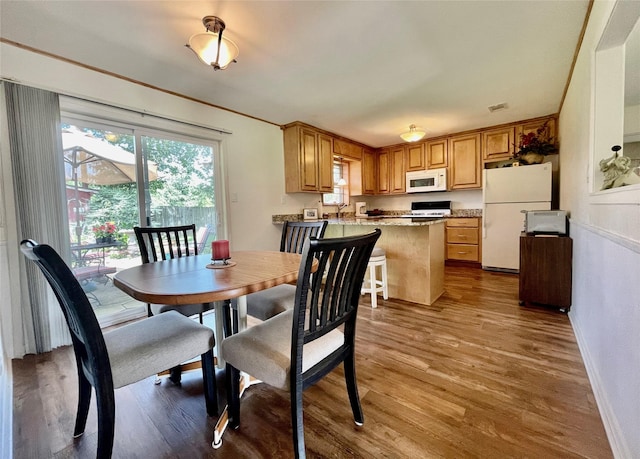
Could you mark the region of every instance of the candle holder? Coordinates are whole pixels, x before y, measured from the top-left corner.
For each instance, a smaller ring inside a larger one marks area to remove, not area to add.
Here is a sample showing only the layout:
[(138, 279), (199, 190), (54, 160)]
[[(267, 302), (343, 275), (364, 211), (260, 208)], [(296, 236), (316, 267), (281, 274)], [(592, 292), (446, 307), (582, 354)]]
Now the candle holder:
[(229, 247), (229, 240), (218, 240), (212, 242), (211, 249), (212, 256), (211, 260), (214, 265), (218, 263), (218, 262), (222, 262), (222, 265), (229, 265), (230, 254)]

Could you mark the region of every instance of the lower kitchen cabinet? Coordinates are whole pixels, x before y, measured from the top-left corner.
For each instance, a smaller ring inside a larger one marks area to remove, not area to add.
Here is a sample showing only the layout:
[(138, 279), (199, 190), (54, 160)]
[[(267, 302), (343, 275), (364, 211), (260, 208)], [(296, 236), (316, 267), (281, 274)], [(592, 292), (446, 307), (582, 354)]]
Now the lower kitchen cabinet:
[(567, 312), (571, 306), (572, 298), (572, 238), (564, 236), (531, 236), (521, 233), (520, 242), (519, 299), (521, 306), (528, 302), (559, 307), (561, 311)]
[(476, 217), (464, 217), (460, 218), (448, 218), (446, 221), (446, 259), (451, 260), (476, 263), (481, 264), (480, 233), (480, 219)]

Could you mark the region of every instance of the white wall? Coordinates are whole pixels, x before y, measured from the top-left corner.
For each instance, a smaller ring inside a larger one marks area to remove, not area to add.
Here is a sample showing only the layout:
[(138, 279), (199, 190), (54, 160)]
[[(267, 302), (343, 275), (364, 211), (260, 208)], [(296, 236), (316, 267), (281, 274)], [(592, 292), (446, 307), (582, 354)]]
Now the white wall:
[[(590, 194), (590, 171), (594, 137), (593, 54), (611, 13), (613, 2), (594, 2), (589, 23), (559, 120), (560, 163), (560, 207), (571, 212), (571, 233), (574, 240), (573, 301), (570, 316), (615, 456), (622, 458), (640, 457), (640, 398), (637, 391), (640, 386), (640, 237), (640, 206), (636, 204), (606, 204), (609, 195)], [(621, 113), (611, 112), (610, 116), (621, 117)]]

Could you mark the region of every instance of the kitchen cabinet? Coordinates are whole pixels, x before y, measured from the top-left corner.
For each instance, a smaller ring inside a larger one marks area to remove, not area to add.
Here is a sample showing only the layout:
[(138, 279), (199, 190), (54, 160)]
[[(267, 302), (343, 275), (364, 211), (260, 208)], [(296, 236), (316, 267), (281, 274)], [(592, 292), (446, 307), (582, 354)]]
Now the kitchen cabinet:
[(406, 171), (424, 170), (427, 168), (424, 150), (424, 144), (421, 144), (415, 145), (411, 145), (407, 147), (406, 164)]
[(448, 148), (447, 138), (429, 141), (425, 145), (425, 153), (428, 169), (443, 168), (448, 166)]
[(284, 127), (285, 178), (285, 189), (286, 193), (303, 192), (329, 193), (333, 191), (333, 178), (332, 174), (333, 156), (332, 138), (327, 135), (316, 130), (297, 123)]
[(465, 217), (461, 218), (446, 218), (445, 233), (446, 248), (445, 252), (447, 260), (452, 260), (476, 263), (481, 264), (481, 242), (480, 229), (481, 231), (480, 219), (476, 217)]
[(449, 138), (448, 149), (450, 163), (449, 174), (449, 183), (448, 187), (450, 190), (461, 189), (468, 189), (481, 188), (481, 137), (480, 133), (455, 136)]
[(482, 131), (482, 145), (483, 159), (485, 162), (490, 161), (494, 161), (507, 160), (513, 156), (515, 139), (515, 130), (514, 126), (508, 126), (494, 129), (490, 129)]
[(390, 179), (389, 189), (391, 194), (405, 194), (406, 185), (405, 151), (403, 147), (402, 147), (391, 149), (389, 158), (390, 168), (389, 181)]
[(362, 169), (362, 194), (367, 195), (374, 195), (377, 191), (377, 164), (375, 151), (364, 149), (361, 167)]
[(349, 159), (361, 161), (363, 154), (363, 150), (362, 146), (341, 139), (333, 138), (333, 152), (335, 156), (341, 157)]
[(519, 301), (521, 305), (530, 302), (559, 307), (561, 311), (567, 312), (571, 306), (572, 300), (572, 238), (564, 236), (529, 236), (522, 232), (520, 239)]
[(517, 146), (522, 135), (526, 135), (532, 132), (535, 132), (546, 123), (545, 132), (543, 135), (557, 143), (557, 121), (555, 116), (548, 117), (543, 117), (525, 121), (526, 122), (519, 123), (515, 125), (515, 143)]
[(377, 194), (390, 194), (390, 150), (384, 149), (379, 152), (377, 158)]

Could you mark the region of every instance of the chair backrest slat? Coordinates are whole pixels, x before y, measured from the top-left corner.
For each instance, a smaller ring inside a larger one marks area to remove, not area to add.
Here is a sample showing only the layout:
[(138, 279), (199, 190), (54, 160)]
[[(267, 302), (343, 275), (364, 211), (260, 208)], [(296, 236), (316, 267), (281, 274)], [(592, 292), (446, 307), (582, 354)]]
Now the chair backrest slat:
[(179, 258), (185, 256), (198, 255), (198, 243), (196, 236), (195, 224), (186, 225), (167, 227), (134, 227), (134, 233), (135, 233), (143, 263), (147, 263), (170, 259)]
[(298, 253), (298, 254), (302, 253), (304, 243), (307, 238), (313, 237), (321, 239), (324, 235), (328, 222), (326, 221), (300, 222), (293, 222), (285, 221), (284, 224), (282, 233), (280, 249), (281, 252)]

